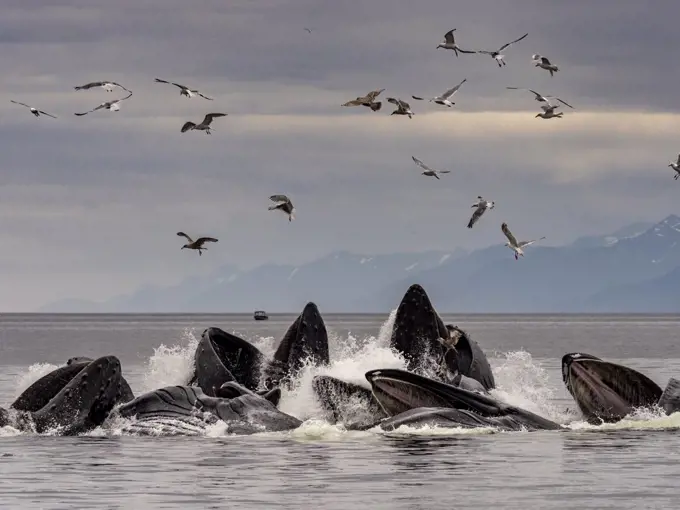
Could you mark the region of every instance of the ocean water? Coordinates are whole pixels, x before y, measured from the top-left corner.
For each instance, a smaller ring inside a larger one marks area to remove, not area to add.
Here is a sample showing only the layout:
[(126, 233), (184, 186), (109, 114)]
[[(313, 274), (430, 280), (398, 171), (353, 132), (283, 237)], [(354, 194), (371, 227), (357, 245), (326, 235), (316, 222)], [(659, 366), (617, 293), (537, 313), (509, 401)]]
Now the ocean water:
[[(79, 437), (26, 434), (10, 428), (0, 429), (0, 509), (199, 509), (216, 508), (267, 509), (271, 508), (368, 509), (496, 508), (501, 509), (646, 509), (677, 508), (680, 494), (680, 413), (671, 416), (637, 415), (616, 424), (597, 427), (585, 424), (561, 381), (560, 357), (567, 352), (585, 351), (638, 369), (664, 387), (669, 377), (680, 375), (680, 318), (671, 316), (444, 316), (445, 321), (461, 326), (477, 340), (489, 356), (497, 381), (496, 397), (569, 425), (564, 431), (499, 433), (491, 430), (433, 429), (403, 429), (393, 432), (349, 432), (324, 422), (310, 387), (313, 374), (324, 373), (348, 380), (361, 380), (368, 369), (403, 366), (403, 361), (387, 348), (393, 315), (324, 315), (330, 338), (331, 365), (322, 369), (307, 368), (292, 391), (284, 394), (279, 408), (306, 421), (297, 431), (234, 437), (216, 425), (200, 437), (134, 436), (114, 424)], [(0, 317), (0, 405), (7, 407), (25, 387), (72, 356), (117, 355), (136, 395), (162, 386), (186, 383), (196, 342), (205, 327), (216, 326), (240, 335), (270, 354), (295, 316), (277, 314), (265, 322), (256, 322), (248, 315), (4, 315)]]

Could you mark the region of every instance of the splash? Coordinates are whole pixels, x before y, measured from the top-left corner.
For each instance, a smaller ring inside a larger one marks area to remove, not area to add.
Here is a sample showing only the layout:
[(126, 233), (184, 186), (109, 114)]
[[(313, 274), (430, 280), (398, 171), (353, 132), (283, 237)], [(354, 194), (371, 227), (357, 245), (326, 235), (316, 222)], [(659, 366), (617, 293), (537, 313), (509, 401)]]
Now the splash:
[(549, 385), (549, 379), (548, 372), (539, 364), (534, 361), (530, 353), (522, 350), (503, 354), (505, 359), (493, 360), (502, 362), (497, 366), (491, 361), (492, 369), (498, 387), (490, 392), (493, 396), (507, 403), (534, 413), (560, 423), (568, 422), (568, 417), (563, 410), (558, 409), (553, 403), (555, 392)]
[(182, 336), (185, 345), (175, 345), (169, 348), (163, 344), (156, 348), (147, 363), (146, 370), (143, 377), (142, 391), (146, 392), (167, 386), (188, 384), (194, 372), (194, 354), (198, 345), (198, 339), (192, 329), (185, 329)]
[(27, 372), (20, 374), (16, 377), (15, 392), (15, 398), (16, 398), (35, 382), (41, 378), (59, 367), (56, 365), (48, 363), (36, 363), (28, 367)]

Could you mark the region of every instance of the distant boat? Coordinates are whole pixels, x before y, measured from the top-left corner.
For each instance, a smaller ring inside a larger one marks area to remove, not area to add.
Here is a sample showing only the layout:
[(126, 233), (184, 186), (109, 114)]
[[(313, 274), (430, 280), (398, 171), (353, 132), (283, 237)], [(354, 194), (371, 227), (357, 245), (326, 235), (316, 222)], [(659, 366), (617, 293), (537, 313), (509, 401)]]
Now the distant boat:
[(255, 311), (253, 316), (254, 318), (254, 320), (268, 320), (269, 317), (268, 316), (266, 312), (262, 310), (259, 310)]

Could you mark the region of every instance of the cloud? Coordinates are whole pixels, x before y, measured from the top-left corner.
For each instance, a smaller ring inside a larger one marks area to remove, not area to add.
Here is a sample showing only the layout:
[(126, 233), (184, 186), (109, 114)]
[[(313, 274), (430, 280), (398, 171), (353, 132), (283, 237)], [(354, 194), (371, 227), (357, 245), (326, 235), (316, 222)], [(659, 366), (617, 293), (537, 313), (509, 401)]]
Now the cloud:
[[(668, 62), (678, 10), (670, 0), (656, 2), (654, 12), (633, 1), (571, 2), (544, 1), (410, 2), (338, 2), (322, 5), (310, 0), (222, 1), (62, 1), (49, 7), (35, 0), (11, 1), (0, 19), (0, 54), (6, 70), (0, 78), (0, 228), (5, 244), (0, 254), (0, 310), (25, 311), (62, 297), (105, 298), (149, 283), (169, 284), (229, 263), (247, 267), (266, 262), (299, 263), (341, 248), (364, 253), (481, 247), (502, 241), (500, 223), (507, 220), (521, 236), (546, 235), (551, 243), (565, 243), (580, 235), (606, 232), (635, 221), (656, 220), (678, 209), (672, 171), (665, 165), (680, 152), (676, 138), (680, 123), (675, 87), (680, 71)], [(117, 81), (134, 91), (118, 112), (99, 111), (83, 117), (73, 116), (121, 94), (73, 90), (73, 86), (103, 78)], [(460, 55), (435, 47), (452, 27), (462, 48), (493, 49), (529, 31), (529, 37), (505, 51), (508, 65), (500, 70), (488, 55)], [(561, 119), (536, 119), (539, 105), (528, 92), (507, 90), (507, 86), (528, 87), (563, 98), (575, 106)], [(220, 238), (202, 258), (181, 250), (177, 231)], [(451, 109), (411, 100), (410, 95), (437, 95), (467, 77)], [(266, 210), (272, 193), (288, 193), (297, 208), (297, 220), (289, 225), (284, 216)], [(471, 232), (465, 228), (473, 199), (480, 193), (498, 204)], [(343, 102), (384, 86), (382, 111), (339, 107)], [(229, 114), (214, 121), (214, 135), (178, 131), (186, 120), (197, 122), (212, 110)], [(154, 83), (155, 76), (197, 88), (216, 100), (184, 99), (174, 86)], [(389, 95), (408, 99), (416, 113), (413, 119), (390, 115)], [(415, 155), (433, 167), (453, 170), (440, 181), (420, 175), (410, 156)], [(532, 53), (546, 55), (561, 68), (554, 78), (530, 63)], [(37, 119), (9, 99), (26, 102), (60, 117)]]

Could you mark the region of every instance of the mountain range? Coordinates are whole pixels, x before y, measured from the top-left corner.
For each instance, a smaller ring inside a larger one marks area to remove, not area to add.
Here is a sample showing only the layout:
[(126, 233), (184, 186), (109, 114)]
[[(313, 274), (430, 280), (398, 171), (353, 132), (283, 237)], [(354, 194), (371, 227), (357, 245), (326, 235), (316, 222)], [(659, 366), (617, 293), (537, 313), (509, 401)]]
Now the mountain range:
[(476, 313), (671, 313), (680, 311), (680, 216), (672, 215), (655, 224), (633, 224), (607, 235), (582, 237), (570, 244), (558, 247), (531, 245), (519, 261), (515, 261), (511, 250), (501, 244), (473, 251), (458, 249), (448, 252), (399, 253), (382, 255), (364, 255), (338, 251), (300, 266), (267, 264), (245, 271), (227, 264), (206, 277), (191, 277), (171, 287), (146, 286), (135, 292), (102, 302), (68, 299), (48, 304), (38, 311), (79, 313), (98, 312), (125, 313), (198, 312), (237, 313), (262, 309), (271, 313), (299, 311), (307, 301), (313, 300), (323, 312), (385, 312), (395, 308), (406, 289), (413, 283), (422, 284), (440, 312)]

